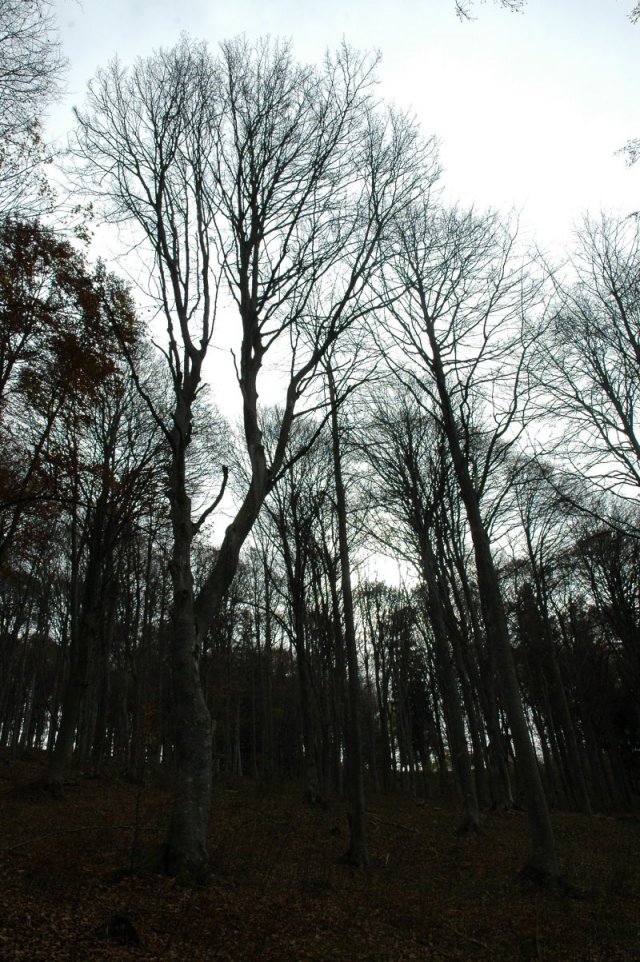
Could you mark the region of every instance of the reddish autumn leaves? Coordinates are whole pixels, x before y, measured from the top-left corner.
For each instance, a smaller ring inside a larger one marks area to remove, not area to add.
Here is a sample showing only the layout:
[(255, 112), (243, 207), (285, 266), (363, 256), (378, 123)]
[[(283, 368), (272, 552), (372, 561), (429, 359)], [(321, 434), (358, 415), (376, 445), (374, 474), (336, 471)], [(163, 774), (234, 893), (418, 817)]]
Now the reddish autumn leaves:
[(0, 228), (0, 555), (15, 534), (18, 522), (27, 510), (44, 510), (56, 499), (55, 480), (61, 466), (51, 441), (54, 425), (70, 415), (81, 421), (99, 391), (109, 384), (110, 391), (117, 391), (117, 371), (121, 361), (121, 344), (132, 344), (136, 337), (136, 322), (132, 302), (124, 285), (100, 264), (92, 269), (70, 243), (40, 224), (7, 220)]

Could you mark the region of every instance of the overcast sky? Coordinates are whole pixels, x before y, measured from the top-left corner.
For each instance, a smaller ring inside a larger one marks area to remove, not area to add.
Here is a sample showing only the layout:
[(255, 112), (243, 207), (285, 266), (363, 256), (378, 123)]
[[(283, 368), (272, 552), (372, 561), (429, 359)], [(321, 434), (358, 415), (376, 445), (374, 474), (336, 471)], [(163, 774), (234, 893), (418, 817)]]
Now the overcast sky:
[(640, 208), (640, 165), (629, 169), (615, 151), (632, 137), (640, 136), (640, 27), (628, 22), (633, 0), (530, 0), (522, 14), (512, 14), (491, 3), (474, 5), (474, 21), (462, 23), (455, 17), (454, 0), (297, 0), (60, 0), (56, 1), (65, 53), (70, 62), (67, 99), (51, 115), (51, 131), (60, 136), (72, 124), (71, 105), (82, 103), (86, 83), (93, 73), (117, 54), (125, 64), (159, 46), (173, 45), (182, 31), (213, 44), (244, 32), (250, 38), (266, 34), (291, 38), (298, 58), (315, 61), (344, 38), (356, 48), (382, 51), (381, 92), (389, 99), (416, 112), (426, 133), (439, 137), (448, 196), (482, 208), (490, 206), (522, 210), (522, 225), (544, 248), (566, 243), (572, 225), (582, 212), (604, 209), (625, 214)]

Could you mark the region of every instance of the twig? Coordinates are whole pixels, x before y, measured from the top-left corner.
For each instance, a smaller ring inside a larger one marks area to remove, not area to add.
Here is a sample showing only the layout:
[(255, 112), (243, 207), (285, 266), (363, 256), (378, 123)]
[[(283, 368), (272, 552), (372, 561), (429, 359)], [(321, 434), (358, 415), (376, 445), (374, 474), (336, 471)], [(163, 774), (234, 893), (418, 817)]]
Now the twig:
[(417, 835), (421, 835), (420, 831), (412, 827), (396, 822), (387, 820), (376, 814), (371, 812), (366, 812), (367, 816), (376, 820), (383, 824), (403, 830)]
[(91, 826), (85, 826), (77, 828), (67, 829), (49, 833), (34, 837), (3, 849), (4, 853), (11, 853), (31, 844), (43, 840), (68, 834), (74, 834), (92, 831), (103, 830), (104, 826), (100, 825), (93, 825)]
[[(75, 834), (93, 831), (103, 831), (105, 826), (101, 824), (67, 829), (36, 836), (10, 846), (4, 848), (2, 853), (11, 853), (31, 844), (34, 844), (40, 841), (69, 834)], [(111, 827), (111, 830), (121, 830), (136, 831), (136, 825), (117, 825)], [(157, 832), (156, 828), (147, 828), (141, 827), (137, 831)]]
[(461, 932), (449, 923), (445, 923), (446, 926), (450, 931), (453, 934), (457, 937), (463, 940), (476, 945), (485, 949), (489, 948), (488, 944), (480, 940), (476, 939)]

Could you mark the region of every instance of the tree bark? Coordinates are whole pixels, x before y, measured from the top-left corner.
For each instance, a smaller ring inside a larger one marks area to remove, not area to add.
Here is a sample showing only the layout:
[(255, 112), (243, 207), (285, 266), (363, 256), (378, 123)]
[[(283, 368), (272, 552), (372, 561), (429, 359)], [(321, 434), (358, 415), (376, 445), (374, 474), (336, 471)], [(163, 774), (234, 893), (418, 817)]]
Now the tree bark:
[(327, 372), (331, 410), (332, 446), (339, 542), (345, 645), (348, 673), (348, 732), (347, 749), (349, 761), (348, 768), (350, 807), (350, 848), (348, 854), (349, 860), (359, 866), (368, 866), (369, 860), (366, 833), (362, 738), (360, 716), (360, 686), (350, 565), (347, 528), (347, 505), (343, 478), (336, 391), (331, 365), (327, 365)]
[(207, 845), (211, 794), (212, 764), (212, 730), (211, 719), (201, 687), (198, 664), (200, 655), (195, 621), (191, 559), (192, 525), (190, 500), (185, 491), (184, 452), (178, 449), (170, 473), (173, 546), (170, 568), (173, 588), (172, 631), (170, 643), (176, 766), (172, 811), (165, 843), (165, 866), (170, 874), (189, 875), (199, 882), (205, 880), (210, 869)]

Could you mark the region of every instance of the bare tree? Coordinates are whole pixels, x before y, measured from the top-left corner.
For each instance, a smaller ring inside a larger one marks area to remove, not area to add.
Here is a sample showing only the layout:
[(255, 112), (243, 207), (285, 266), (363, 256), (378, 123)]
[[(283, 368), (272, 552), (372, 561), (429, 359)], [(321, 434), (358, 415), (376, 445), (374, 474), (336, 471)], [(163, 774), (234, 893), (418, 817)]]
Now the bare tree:
[[(474, 0), (455, 0), (455, 8), (456, 14), (461, 21), (465, 21), (473, 19), (472, 10), (474, 6)], [(526, 4), (527, 0), (497, 0), (502, 7), (513, 12), (520, 12)]]
[[(288, 442), (292, 452), (309, 447), (304, 457), (299, 459), (290, 458), (287, 469), (271, 492), (259, 521), (259, 529), (269, 536), (269, 527), (276, 530), (271, 532), (274, 556), (281, 558), (284, 574), (287, 632), (295, 650), (299, 689), (303, 750), (304, 800), (313, 803), (326, 801), (327, 771), (323, 764), (320, 727), (319, 682), (314, 676), (317, 661), (314, 657), (312, 621), (314, 611), (312, 588), (317, 568), (317, 557), (324, 550), (323, 530), (318, 526), (319, 515), (331, 509), (330, 488), (330, 467), (322, 434), (318, 434), (319, 422), (315, 419), (296, 421)], [(266, 446), (269, 447), (270, 421), (265, 412), (262, 423)], [(274, 411), (274, 425), (279, 430), (279, 418)]]
[(343, 457), (339, 415), (339, 400), (334, 371), (329, 357), (326, 364), (327, 383), (331, 413), (331, 439), (340, 565), (345, 648), (347, 665), (348, 713), (347, 755), (349, 795), (351, 805), (350, 820), (350, 845), (347, 858), (354, 864), (360, 866), (368, 866), (369, 858), (366, 834), (362, 735), (360, 719), (360, 682), (357, 647), (352, 580), (347, 522), (347, 499), (343, 468)]
[(550, 309), (545, 334), (539, 343), (536, 372), (542, 401), (559, 443), (560, 471), (575, 478), (587, 477), (602, 492), (615, 494), (636, 501), (640, 485), (640, 434), (637, 423), (640, 409), (640, 223), (637, 218), (618, 220), (603, 216), (599, 220), (585, 219), (576, 237), (576, 251), (571, 261), (572, 277), (564, 284), (558, 283), (555, 298)]
[[(168, 490), (174, 537), (172, 572), (174, 587), (172, 659), (173, 667), (177, 770), (173, 811), (166, 846), (168, 870), (206, 874), (211, 775), (211, 727), (198, 676), (198, 651), (237, 569), (240, 551), (272, 486), (286, 465), (288, 441), (297, 402), (313, 380), (328, 349), (347, 328), (378, 305), (380, 299), (368, 283), (382, 256), (381, 243), (392, 215), (409, 204), (425, 176), (425, 149), (412, 122), (376, 106), (372, 92), (375, 62), (344, 47), (319, 68), (297, 65), (288, 46), (262, 41), (253, 46), (243, 41), (224, 43), (215, 59), (204, 45), (184, 40), (176, 47), (137, 63), (129, 73), (115, 62), (91, 83), (87, 111), (78, 112), (77, 152), (99, 194), (110, 202), (112, 215), (141, 231), (151, 255), (151, 274), (167, 329), (165, 356), (173, 382), (174, 403), (170, 422), (157, 415), (172, 455)], [(226, 468), (218, 496), (194, 522), (185, 471), (194, 428), (194, 405), (201, 389), (203, 364), (213, 334), (219, 285), (235, 303), (240, 330), (236, 372), (242, 401), (244, 440), (252, 476), (214, 564), (195, 598), (190, 560), (192, 539), (224, 495)], [(269, 461), (262, 441), (257, 382), (268, 352), (278, 358), (287, 383), (276, 445)]]
[(56, 93), (64, 63), (61, 54), (51, 3), (47, 0), (4, 0), (0, 7), (0, 103), (2, 107), (0, 122), (0, 137), (4, 139), (30, 128), (43, 109)]
[(553, 634), (551, 604), (552, 558), (566, 549), (568, 529), (566, 513), (559, 505), (546, 481), (543, 473), (536, 464), (519, 463), (515, 466), (513, 495), (526, 551), (526, 587), (524, 591), (529, 609), (530, 635), (534, 636), (539, 652), (539, 664), (534, 667), (542, 676), (549, 704), (547, 723), (554, 731), (562, 768), (566, 774), (568, 794), (580, 810), (590, 814), (591, 806), (579, 741), (567, 698), (565, 682), (561, 673)]
[[(514, 237), (495, 216), (478, 217), (472, 213), (434, 211), (426, 200), (398, 225), (397, 248), (388, 282), (397, 295), (391, 306), (389, 328), (396, 345), (389, 361), (397, 376), (422, 407), (435, 413), (445, 437), (468, 522), (475, 558), (476, 572), (487, 641), (494, 651), (502, 698), (512, 733), (529, 819), (532, 846), (527, 871), (540, 880), (555, 879), (559, 872), (550, 817), (524, 710), (511, 648), (508, 625), (491, 543), (489, 521), (483, 508), (483, 497), (493, 470), (518, 435), (518, 424), (526, 385), (523, 378), (523, 318), (540, 297), (537, 285), (530, 280), (514, 250)], [(474, 444), (479, 430), (482, 443), (479, 449)]]
[(0, 210), (3, 214), (32, 212), (42, 209), (47, 189), (41, 166), (45, 156), (41, 140), (40, 123), (44, 109), (58, 95), (65, 62), (61, 54), (56, 24), (50, 0), (4, 0), (0, 5)]
[(443, 450), (443, 439), (432, 418), (410, 398), (403, 400), (379, 397), (373, 408), (365, 456), (372, 469), (371, 489), (375, 503), (379, 503), (396, 540), (399, 533), (406, 553), (419, 572), (426, 590), (432, 634), (435, 644), (438, 679), (442, 695), (453, 771), (458, 785), (464, 809), (463, 833), (476, 833), (479, 828), (479, 813), (476, 789), (465, 733), (465, 724), (452, 650), (456, 640), (449, 628), (443, 595), (445, 591), (436, 555), (434, 530), (437, 512), (446, 511), (446, 474), (450, 468)]
[[(158, 494), (161, 482), (160, 444), (156, 428), (127, 375), (123, 362), (90, 395), (90, 414), (84, 414), (81, 405), (88, 397), (69, 397), (50, 445), (49, 457), (60, 461), (61, 484), (70, 494), (68, 509), (70, 594), (68, 668), (61, 698), (61, 709), (55, 743), (44, 780), (48, 788), (57, 794), (61, 791), (65, 770), (72, 754), (91, 674), (98, 660), (99, 641), (104, 621), (108, 621), (109, 600), (113, 598), (118, 556), (129, 539), (139, 517)], [(102, 639), (108, 650), (109, 639)]]

